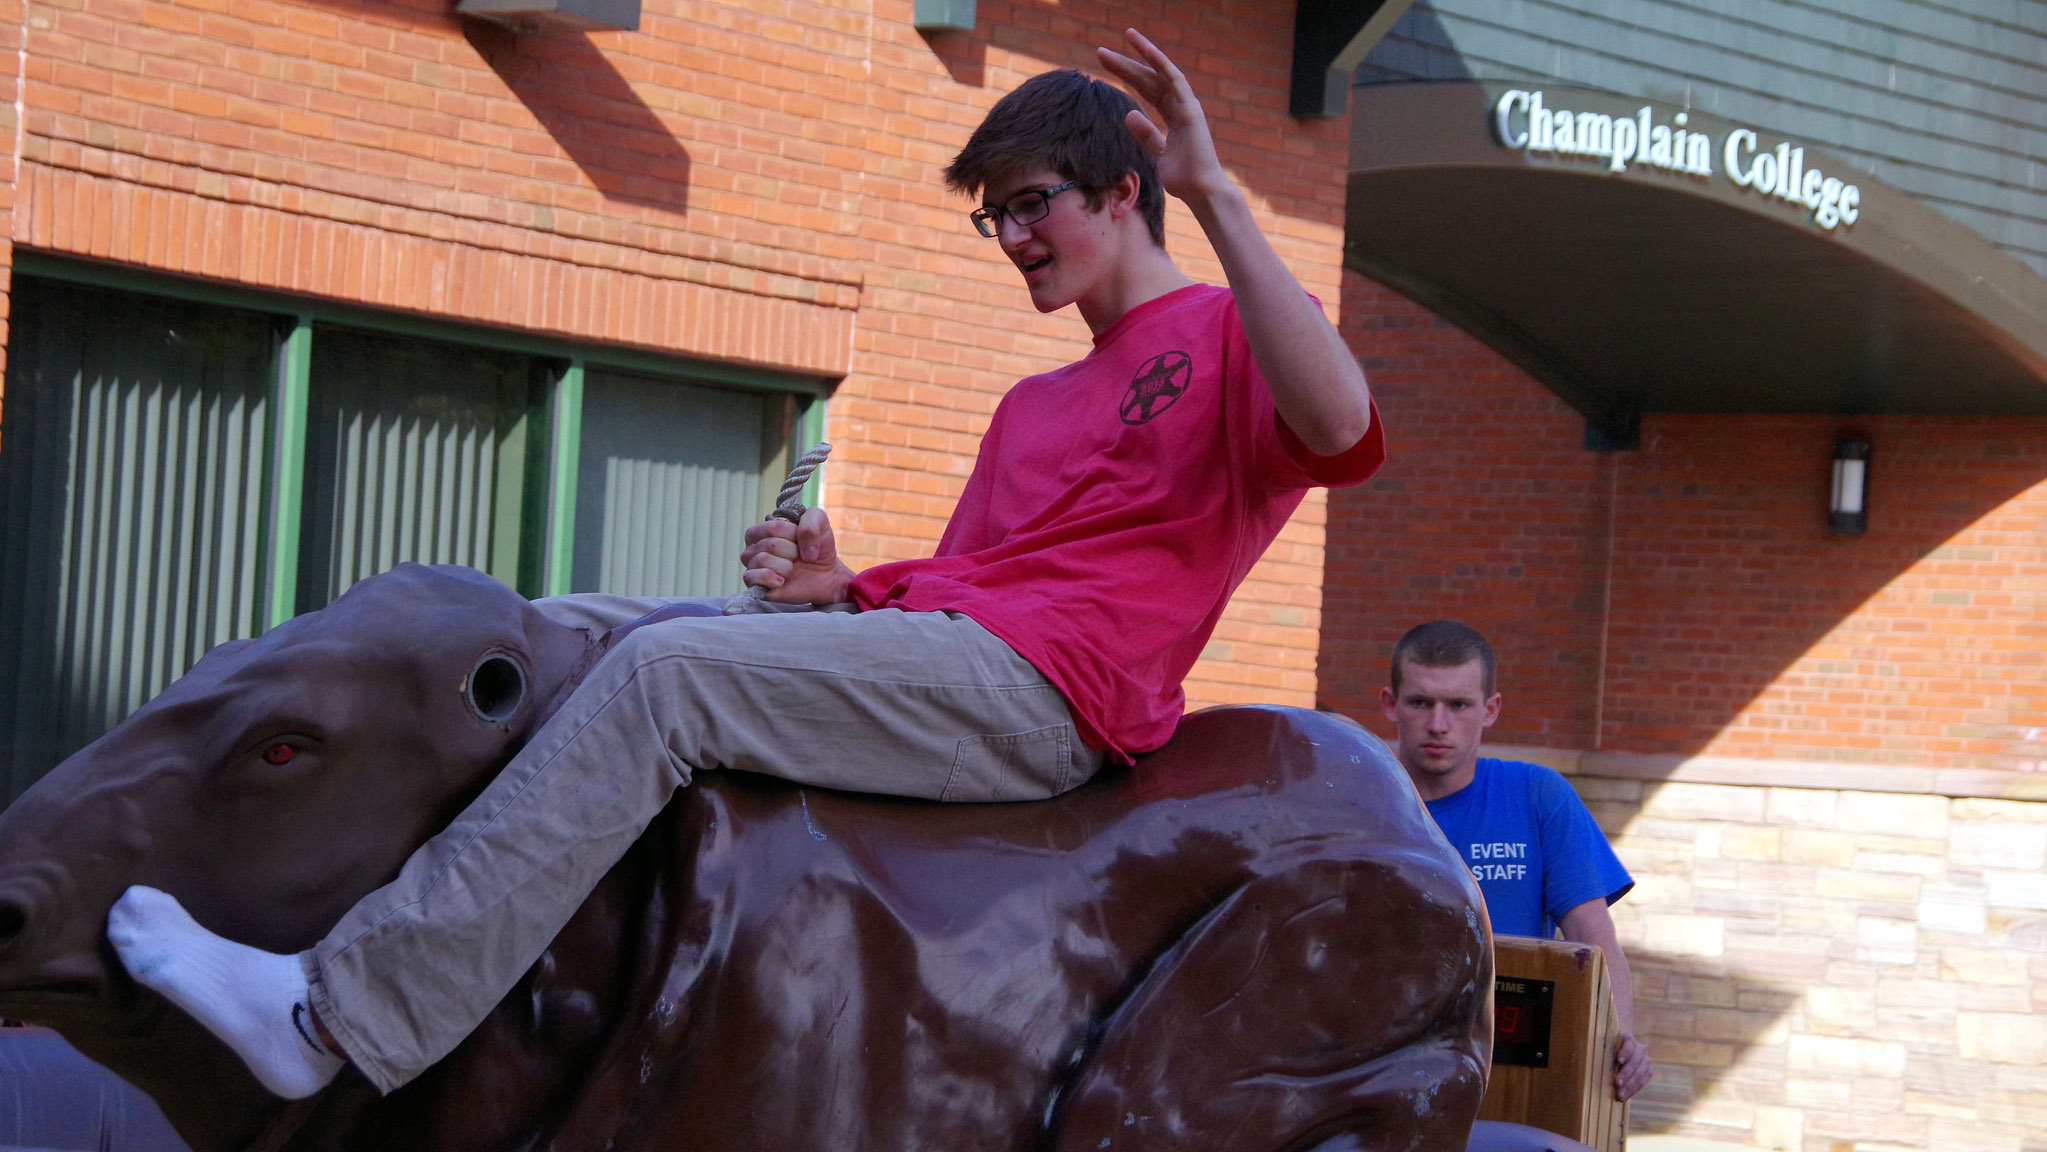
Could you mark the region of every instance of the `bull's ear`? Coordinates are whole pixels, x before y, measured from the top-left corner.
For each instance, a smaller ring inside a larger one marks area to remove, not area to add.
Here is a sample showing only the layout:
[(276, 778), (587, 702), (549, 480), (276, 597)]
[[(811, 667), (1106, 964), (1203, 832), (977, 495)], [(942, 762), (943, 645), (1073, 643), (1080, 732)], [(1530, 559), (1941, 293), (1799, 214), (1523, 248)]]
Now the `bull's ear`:
[(467, 704), (479, 718), (489, 723), (503, 723), (512, 718), (523, 703), (527, 694), (528, 681), (524, 668), (506, 653), (493, 651), (479, 660), (466, 679), (463, 690)]
[(220, 643), (210, 648), (195, 661), (188, 673), (195, 671), (244, 651), (256, 642), (254, 638), (241, 638)]
[(199, 659), (203, 660), (231, 654), (244, 650), (256, 642), (254, 638), (239, 638), (222, 642), (208, 649)]

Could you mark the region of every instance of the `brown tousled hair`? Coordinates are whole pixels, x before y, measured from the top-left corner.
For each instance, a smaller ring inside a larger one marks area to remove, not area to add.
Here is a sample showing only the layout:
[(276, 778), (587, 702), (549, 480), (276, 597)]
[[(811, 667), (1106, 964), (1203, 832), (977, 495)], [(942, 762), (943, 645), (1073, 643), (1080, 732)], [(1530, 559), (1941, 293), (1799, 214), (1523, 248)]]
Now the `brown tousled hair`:
[(1131, 96), (1110, 84), (1074, 70), (1061, 70), (1036, 75), (999, 100), (944, 172), (945, 183), (955, 191), (977, 196), (992, 183), (1021, 171), (1043, 167), (1079, 184), (1092, 208), (1100, 208), (1103, 192), (1134, 170), (1139, 180), (1138, 205), (1154, 243), (1164, 246), (1164, 193), (1160, 186), (1154, 157), (1132, 137), (1124, 121), (1128, 112), (1139, 107)]

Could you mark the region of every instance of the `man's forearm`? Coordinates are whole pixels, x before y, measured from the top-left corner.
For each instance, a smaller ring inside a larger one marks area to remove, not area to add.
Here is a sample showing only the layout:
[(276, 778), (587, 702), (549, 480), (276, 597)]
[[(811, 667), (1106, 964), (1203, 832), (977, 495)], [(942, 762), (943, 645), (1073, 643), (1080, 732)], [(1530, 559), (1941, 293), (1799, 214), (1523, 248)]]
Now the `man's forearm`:
[(1220, 259), (1253, 352), (1281, 417), (1309, 449), (1321, 455), (1336, 455), (1355, 445), (1369, 428), (1370, 394), (1363, 372), (1314, 299), (1307, 294), (1260, 229), (1242, 192), (1226, 181), (1197, 195), (1184, 197)]
[(1632, 1015), (1632, 978), (1628, 963), (1620, 945), (1610, 916), (1602, 900), (1569, 910), (1559, 921), (1559, 927), (1565, 939), (1575, 943), (1591, 944), (1600, 948), (1606, 961), (1618, 1024), (1623, 1034), (1633, 1034)]
[(1633, 1035), (1635, 1031), (1632, 1021), (1632, 981), (1630, 968), (1624, 953), (1616, 941), (1609, 946), (1601, 945), (1602, 950), (1607, 960), (1611, 987), (1619, 1031), (1624, 1035)]

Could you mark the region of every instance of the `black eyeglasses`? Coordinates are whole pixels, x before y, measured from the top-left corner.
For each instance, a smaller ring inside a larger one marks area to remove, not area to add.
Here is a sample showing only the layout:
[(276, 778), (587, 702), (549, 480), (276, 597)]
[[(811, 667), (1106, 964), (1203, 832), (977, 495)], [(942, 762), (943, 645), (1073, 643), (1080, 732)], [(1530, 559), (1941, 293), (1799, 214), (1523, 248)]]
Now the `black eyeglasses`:
[(1079, 181), (1070, 181), (1044, 189), (1024, 192), (1013, 197), (1004, 205), (983, 207), (968, 214), (978, 232), (984, 237), (993, 238), (998, 236), (1002, 219), (1007, 219), (1019, 225), (1027, 226), (1042, 220), (1049, 212), (1051, 198), (1059, 193), (1082, 186)]

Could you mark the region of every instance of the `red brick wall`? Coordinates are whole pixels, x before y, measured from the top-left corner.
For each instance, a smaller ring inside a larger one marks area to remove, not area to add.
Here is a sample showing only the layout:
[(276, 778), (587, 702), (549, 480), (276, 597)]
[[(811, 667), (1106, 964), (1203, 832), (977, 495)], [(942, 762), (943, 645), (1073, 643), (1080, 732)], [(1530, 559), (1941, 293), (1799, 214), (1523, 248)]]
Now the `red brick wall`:
[[(449, 0), (330, 5), (284, 0), (52, 0), (26, 26), (20, 197), (8, 235), (35, 250), (441, 317), (802, 371), (837, 381), (826, 434), (839, 448), (825, 474), (827, 500), (857, 564), (927, 551), (953, 504), (994, 401), (1013, 380), (1084, 353), (1086, 330), (1075, 316), (1037, 317), (997, 247), (975, 236), (937, 174), (995, 98), (1048, 66), (1093, 66), (1092, 49), (1134, 23), (1154, 32), (1206, 96), (1217, 141), (1286, 260), (1334, 313), (1339, 301), (1345, 123), (1298, 124), (1286, 115), (1292, 28), (1263, 0), (1202, 4), (982, 0), (974, 33), (921, 35), (911, 27), (912, 0), (646, 0), (638, 32), (517, 36), (455, 17)], [(1248, 582), (1189, 688), (1194, 700), (1313, 700), (1323, 509), (1316, 497)], [(1192, 275), (1215, 280), (1220, 272), (1185, 211), (1170, 210), (1170, 245)]]
[(1508, 675), (1501, 685), (1509, 701), (1499, 732), (1533, 743), (1580, 747), (1592, 728), (1609, 462), (1582, 449), (1582, 419), (1479, 342), (1383, 287), (1350, 273), (1345, 283), (1341, 330), (1362, 359), (1386, 421), (1389, 463), (1370, 485), (1331, 497), (1321, 676), (1323, 703), (1375, 723), (1391, 646), (1405, 629), (1428, 618), (1455, 616), (1488, 634)]
[[(11, 214), (16, 200), (18, 161), (15, 151), (20, 125), (18, 110), (23, 87), (18, 65), (0, 72), (0, 214)], [(20, 60), (24, 32), (23, 5), (19, 0), (0, 0), (0, 51), (9, 60)], [(12, 266), (12, 238), (0, 235), (0, 372), (4, 372), (11, 293), (5, 286), (4, 270)], [(4, 384), (0, 384), (0, 406), (4, 406)]]
[(763, 29), (829, 10), (804, 4), (650, 6), (642, 33), (516, 37), (456, 18), (443, 0), (333, 7), (266, 0), (66, 0), (28, 27), (21, 201), (13, 217), (13, 239), (41, 250), (459, 319), (831, 372), (843, 370), (851, 311), (859, 299), (850, 214), (815, 211), (822, 200), (857, 196), (860, 172), (843, 164), (865, 127), (859, 66), (866, 42), (822, 22), (800, 43), (784, 43)]
[[(2047, 500), (2047, 419), (1663, 417), (1645, 423), (1643, 450), (1620, 462), (1625, 503), (1616, 542), (1615, 618), (1609, 667), (1608, 742), (1632, 750), (1983, 768), (2040, 766), (2047, 750)], [(1823, 524), (1834, 437), (1850, 426), (1872, 439), (1870, 529), (1862, 538), (1831, 535)]]
[[(1407, 625), (1434, 616), (1459, 616), (1488, 633), (1501, 654), (1506, 705), (1494, 741), (1563, 748), (1970, 768), (2047, 769), (2047, 418), (1646, 416), (1639, 450), (1599, 455), (1582, 448), (1583, 421), (1539, 384), (1414, 304), (1355, 275), (1345, 282), (1343, 331), (1365, 358), (1386, 417), (1392, 461), (1372, 487), (1332, 498), (1322, 677), (1323, 702), (1376, 723), (1387, 649)], [(1869, 533), (1849, 538), (1825, 530), (1832, 443), (1851, 428), (1873, 440)]]

